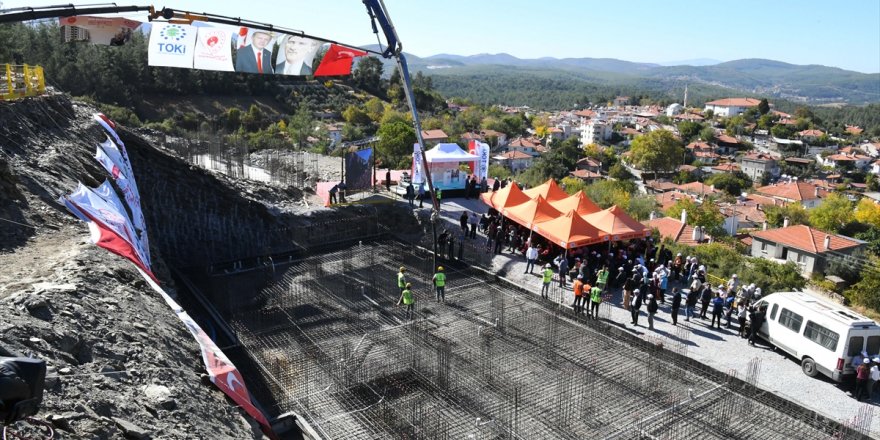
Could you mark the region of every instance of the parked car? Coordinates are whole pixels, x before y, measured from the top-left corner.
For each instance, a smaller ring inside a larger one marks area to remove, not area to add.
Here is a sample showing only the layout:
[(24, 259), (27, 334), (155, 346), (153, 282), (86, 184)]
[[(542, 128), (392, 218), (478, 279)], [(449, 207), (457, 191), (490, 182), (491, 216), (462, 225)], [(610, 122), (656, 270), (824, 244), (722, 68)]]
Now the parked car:
[(803, 372), (812, 378), (820, 373), (838, 382), (842, 381), (845, 376), (855, 374), (852, 358), (864, 351), (873, 356), (880, 354), (880, 327), (877, 323), (845, 306), (802, 292), (780, 292), (766, 296), (755, 303), (755, 307), (766, 307), (766, 316), (764, 322), (758, 331), (758, 335), (780, 349), (788, 353), (800, 361)]

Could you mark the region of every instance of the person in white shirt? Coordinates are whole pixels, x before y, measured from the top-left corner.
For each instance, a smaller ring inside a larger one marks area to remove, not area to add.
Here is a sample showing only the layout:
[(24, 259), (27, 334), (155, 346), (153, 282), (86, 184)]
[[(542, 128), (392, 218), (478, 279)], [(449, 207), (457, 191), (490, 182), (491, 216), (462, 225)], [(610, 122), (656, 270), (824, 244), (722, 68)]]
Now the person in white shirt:
[(534, 266), (539, 254), (538, 248), (537, 248), (532, 244), (530, 244), (526, 252), (527, 265), (524, 273), (532, 273)]
[(868, 388), (868, 400), (871, 401), (873, 397), (873, 390), (875, 385), (880, 379), (880, 357), (876, 356), (872, 359), (872, 365), (870, 369), (869, 383)]

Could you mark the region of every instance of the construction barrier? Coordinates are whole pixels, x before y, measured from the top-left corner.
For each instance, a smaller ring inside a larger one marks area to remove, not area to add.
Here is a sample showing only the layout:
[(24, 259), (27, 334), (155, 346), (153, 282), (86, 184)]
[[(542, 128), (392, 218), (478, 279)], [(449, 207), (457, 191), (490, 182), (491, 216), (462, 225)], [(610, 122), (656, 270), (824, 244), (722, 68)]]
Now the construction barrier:
[(5, 64), (0, 66), (0, 100), (11, 100), (31, 96), (41, 95), (45, 93), (45, 81), (42, 66), (37, 66)]

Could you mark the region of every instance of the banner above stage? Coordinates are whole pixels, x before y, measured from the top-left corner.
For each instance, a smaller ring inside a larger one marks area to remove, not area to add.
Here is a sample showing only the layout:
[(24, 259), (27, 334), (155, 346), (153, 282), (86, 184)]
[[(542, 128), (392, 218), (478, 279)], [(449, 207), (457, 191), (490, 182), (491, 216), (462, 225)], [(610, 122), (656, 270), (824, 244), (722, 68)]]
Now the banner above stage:
[(73, 16), (59, 18), (59, 24), (61, 28), (61, 34), (64, 42), (86, 42), (99, 45), (122, 46), (130, 41), (133, 33), (141, 26), (143, 22), (117, 17)]

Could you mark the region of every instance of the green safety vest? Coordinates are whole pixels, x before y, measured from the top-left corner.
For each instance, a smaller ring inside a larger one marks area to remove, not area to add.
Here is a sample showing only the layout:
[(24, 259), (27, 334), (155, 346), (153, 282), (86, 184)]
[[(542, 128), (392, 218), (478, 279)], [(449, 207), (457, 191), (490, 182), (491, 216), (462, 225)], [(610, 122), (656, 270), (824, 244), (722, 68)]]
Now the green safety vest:
[(446, 278), (445, 273), (439, 272), (434, 275), (435, 285), (437, 287), (444, 287), (445, 285)]
[(604, 284), (603, 285), (607, 283), (607, 279), (609, 275), (609, 271), (600, 271), (598, 274), (597, 282), (600, 284)]
[(548, 268), (544, 270), (543, 275), (543, 283), (549, 283), (552, 281), (553, 271), (552, 269)]
[(598, 287), (595, 287), (591, 289), (591, 301), (597, 303), (601, 303), (601, 295), (602, 289)]
[(414, 303), (413, 298), (411, 290), (407, 289), (405, 289), (402, 293), (403, 305), (409, 305)]
[(400, 272), (398, 274), (398, 285), (401, 289), (402, 288), (406, 287), (406, 283), (404, 273)]
[(437, 188), (436, 191), (436, 196), (438, 200), (438, 201), (442, 199), (442, 190), (439, 188)]

